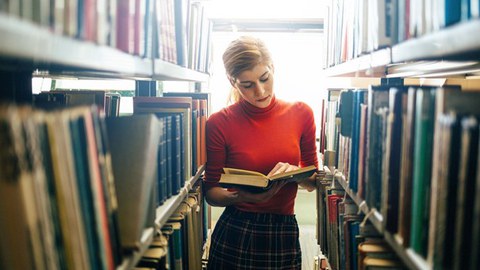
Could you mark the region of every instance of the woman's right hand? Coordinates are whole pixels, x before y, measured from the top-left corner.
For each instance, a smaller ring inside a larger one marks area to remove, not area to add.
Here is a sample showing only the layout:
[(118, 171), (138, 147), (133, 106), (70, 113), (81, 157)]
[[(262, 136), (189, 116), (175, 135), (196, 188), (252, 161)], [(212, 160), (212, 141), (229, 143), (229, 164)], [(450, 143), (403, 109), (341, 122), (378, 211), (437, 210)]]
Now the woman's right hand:
[(260, 203), (268, 200), (272, 198), (286, 183), (285, 181), (280, 181), (273, 183), (270, 188), (266, 191), (261, 193), (252, 193), (247, 191), (240, 188), (237, 191), (237, 202), (235, 203)]
[(206, 198), (208, 203), (213, 206), (225, 207), (230, 205), (234, 205), (240, 203), (258, 203), (266, 201), (272, 198), (286, 183), (284, 181), (280, 181), (272, 184), (271, 188), (264, 192), (260, 193), (252, 193), (246, 190), (240, 188), (233, 190), (228, 190), (221, 187), (212, 187), (206, 190)]

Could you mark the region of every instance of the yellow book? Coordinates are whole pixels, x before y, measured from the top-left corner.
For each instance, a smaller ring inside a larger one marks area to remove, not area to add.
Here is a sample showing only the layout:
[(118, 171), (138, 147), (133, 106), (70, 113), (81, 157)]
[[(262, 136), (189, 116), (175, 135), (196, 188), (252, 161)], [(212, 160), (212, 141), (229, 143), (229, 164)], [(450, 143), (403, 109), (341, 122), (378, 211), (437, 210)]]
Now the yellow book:
[(269, 189), (274, 181), (284, 181), (293, 182), (301, 180), (309, 177), (313, 175), (317, 170), (316, 166), (312, 165), (306, 167), (300, 168), (296, 170), (291, 171), (277, 174), (269, 177), (259, 172), (247, 170), (232, 168), (223, 168), (224, 172), (221, 176), (219, 183), (224, 187), (244, 187), (248, 188), (252, 190), (260, 191)]

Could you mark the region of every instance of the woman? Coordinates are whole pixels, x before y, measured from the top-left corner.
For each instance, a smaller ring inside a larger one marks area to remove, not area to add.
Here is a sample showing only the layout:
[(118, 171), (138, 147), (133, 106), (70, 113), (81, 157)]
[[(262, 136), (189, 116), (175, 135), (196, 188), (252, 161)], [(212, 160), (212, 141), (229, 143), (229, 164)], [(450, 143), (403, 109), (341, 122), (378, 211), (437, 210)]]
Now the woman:
[[(235, 103), (210, 116), (207, 122), (207, 161), (204, 184), (206, 199), (213, 206), (227, 207), (215, 226), (211, 239), (208, 269), (301, 269), (301, 256), (298, 227), (294, 213), (294, 204), (298, 186), (297, 183), (276, 183), (268, 191), (261, 193), (251, 193), (241, 189), (225, 189), (219, 186), (218, 181), (224, 167), (228, 167), (252, 170), (271, 175), (288, 171), (310, 165), (318, 166), (315, 138), (315, 124), (312, 110), (304, 102), (290, 103), (276, 99), (274, 92), (274, 67), (269, 51), (261, 40), (251, 37), (241, 37), (230, 44), (223, 56), (224, 65), (233, 90), (231, 94)], [(299, 184), (310, 191), (315, 189), (314, 177), (302, 180)]]

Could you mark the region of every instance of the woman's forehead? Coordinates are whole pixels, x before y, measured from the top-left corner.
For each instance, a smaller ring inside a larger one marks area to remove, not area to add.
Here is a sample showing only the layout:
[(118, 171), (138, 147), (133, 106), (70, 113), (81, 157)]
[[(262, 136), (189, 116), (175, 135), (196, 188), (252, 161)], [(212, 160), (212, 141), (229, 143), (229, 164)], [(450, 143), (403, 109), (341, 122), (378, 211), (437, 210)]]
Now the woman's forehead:
[(257, 79), (269, 73), (271, 69), (268, 65), (260, 64), (256, 66), (252, 69), (241, 72), (237, 78), (237, 81), (241, 82), (250, 80)]

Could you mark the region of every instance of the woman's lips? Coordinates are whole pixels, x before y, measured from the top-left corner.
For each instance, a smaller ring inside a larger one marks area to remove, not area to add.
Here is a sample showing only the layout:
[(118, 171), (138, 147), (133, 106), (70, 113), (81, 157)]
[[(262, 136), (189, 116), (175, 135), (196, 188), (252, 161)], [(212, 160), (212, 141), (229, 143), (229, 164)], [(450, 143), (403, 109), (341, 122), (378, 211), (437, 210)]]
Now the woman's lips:
[(267, 97), (260, 99), (257, 100), (257, 102), (263, 102), (267, 100), (270, 96), (267, 96)]

